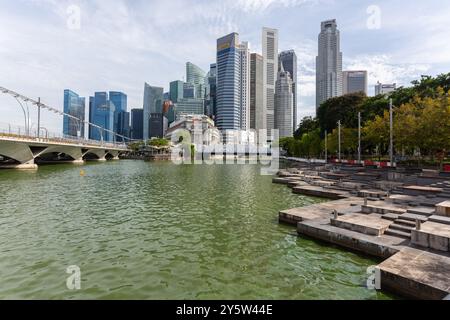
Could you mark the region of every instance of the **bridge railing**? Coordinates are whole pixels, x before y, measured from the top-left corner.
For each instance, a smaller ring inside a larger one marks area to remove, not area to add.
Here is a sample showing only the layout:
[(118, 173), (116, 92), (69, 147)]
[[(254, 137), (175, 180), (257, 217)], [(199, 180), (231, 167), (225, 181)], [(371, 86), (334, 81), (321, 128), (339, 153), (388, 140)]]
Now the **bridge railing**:
[(61, 143), (66, 144), (73, 144), (89, 146), (93, 146), (111, 148), (127, 149), (126, 143), (115, 143), (104, 141), (93, 140), (66, 135), (60, 133), (50, 132), (45, 129), (41, 129), (38, 139), (38, 133), (37, 128), (32, 128), (28, 130), (23, 126), (12, 125), (5, 123), (0, 123), (0, 137), (8, 138), (14, 140), (21, 140), (41, 142)]

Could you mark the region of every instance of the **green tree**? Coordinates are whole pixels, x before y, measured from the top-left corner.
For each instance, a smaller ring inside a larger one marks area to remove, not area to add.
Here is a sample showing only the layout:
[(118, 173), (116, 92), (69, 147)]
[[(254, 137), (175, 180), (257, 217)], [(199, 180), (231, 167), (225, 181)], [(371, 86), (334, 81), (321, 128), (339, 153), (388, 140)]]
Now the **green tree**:
[(169, 144), (169, 140), (162, 138), (156, 138), (158, 139), (153, 139), (148, 141), (148, 143), (150, 146), (154, 146), (159, 147), (168, 146)]
[(362, 106), (368, 97), (363, 93), (355, 93), (329, 99), (323, 103), (321, 105), (318, 110), (317, 117), (322, 133), (326, 130), (330, 133), (337, 127), (337, 122), (341, 120), (342, 125), (346, 127), (353, 128), (357, 127), (358, 121), (358, 112), (362, 110)]
[[(357, 153), (358, 147), (358, 134), (357, 129), (352, 128), (348, 128), (342, 127), (341, 130), (341, 155), (344, 156), (351, 157)], [(339, 129), (334, 129), (327, 137), (327, 149), (330, 155), (338, 155), (339, 149)]]
[(297, 130), (295, 131), (294, 136), (295, 138), (300, 139), (303, 135), (303, 134), (311, 132), (319, 128), (319, 122), (316, 118), (308, 117), (304, 117), (301, 121)]

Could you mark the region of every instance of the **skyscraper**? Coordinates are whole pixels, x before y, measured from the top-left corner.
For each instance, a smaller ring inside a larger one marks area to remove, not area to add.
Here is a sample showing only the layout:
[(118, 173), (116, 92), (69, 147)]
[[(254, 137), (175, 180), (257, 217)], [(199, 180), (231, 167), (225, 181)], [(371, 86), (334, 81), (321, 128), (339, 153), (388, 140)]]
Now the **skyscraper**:
[(275, 105), (275, 128), (279, 130), (279, 136), (280, 138), (293, 136), (293, 129), (292, 122), (293, 114), (293, 102), (292, 81), (289, 72), (285, 71), (282, 64), (281, 69), (278, 73), (276, 84)]
[(240, 63), (239, 40), (239, 35), (236, 33), (232, 33), (217, 40), (217, 115), (216, 124), (220, 131), (233, 130), (239, 130), (241, 125), (240, 98)]
[(199, 67), (190, 62), (186, 62), (186, 82), (194, 87), (195, 95), (192, 97), (199, 98), (204, 98), (205, 92), (205, 77), (206, 73)]
[(216, 119), (217, 107), (217, 64), (215, 63), (210, 65), (210, 70), (207, 76), (208, 86), (207, 85), (206, 106), (206, 115), (207, 115), (214, 120)]
[(316, 111), (323, 102), (333, 97), (341, 96), (343, 92), (342, 63), (342, 53), (340, 50), (340, 33), (337, 27), (336, 20), (329, 20), (321, 23), (321, 31), (318, 37), (318, 55), (316, 58)]
[[(107, 130), (114, 131), (114, 117), (115, 109), (114, 105), (110, 101), (107, 92), (95, 92), (94, 97), (90, 97), (90, 122)], [(100, 140), (112, 142), (116, 137), (111, 133), (107, 131), (101, 130), (98, 128), (90, 126), (89, 131), (89, 139), (96, 140)]]
[(267, 127), (266, 109), (264, 108), (263, 101), (264, 92), (263, 77), (263, 57), (256, 53), (252, 53), (250, 60), (250, 128), (257, 130), (266, 129)]
[(195, 98), (196, 94), (196, 87), (194, 84), (188, 83), (183, 83), (183, 97), (186, 98)]
[(177, 80), (170, 83), (170, 90), (169, 97), (172, 102), (175, 103), (180, 99), (182, 99), (184, 96), (184, 85), (183, 81), (181, 81)]
[(162, 109), (164, 89), (160, 87), (155, 87), (148, 85), (150, 84), (145, 83), (144, 90), (144, 94), (143, 117), (143, 139), (146, 140), (150, 139), (150, 122), (151, 114), (160, 113), (162, 114)]
[(240, 65), (240, 113), (241, 111), (240, 120), (240, 130), (250, 130), (250, 54), (248, 42), (243, 42), (239, 45)]
[(275, 107), (275, 103), (274, 99), (275, 93), (275, 82), (277, 77), (278, 59), (278, 29), (263, 28), (262, 37), (262, 52), (264, 63), (263, 75), (264, 83), (264, 90), (263, 105), (266, 110), (267, 120), (267, 129), (269, 130), (274, 129), (275, 125), (274, 117)]
[(368, 92), (367, 86), (368, 84), (367, 71), (343, 71), (343, 94), (348, 94), (353, 93), (364, 92), (367, 96), (367, 90)]
[(131, 112), (131, 138), (135, 140), (143, 140), (143, 109), (132, 109)]
[(73, 116), (81, 120), (80, 121), (74, 119), (67, 116), (63, 116), (63, 134), (66, 135), (76, 137), (84, 137), (85, 135), (84, 131), (85, 109), (85, 98), (79, 97), (78, 94), (70, 90), (66, 89), (64, 92), (64, 112)]
[(116, 141), (123, 142), (128, 142), (130, 137), (131, 132), (130, 123), (130, 112), (124, 111), (122, 111), (118, 113), (117, 126), (117, 130), (116, 132), (122, 136), (117, 136)]
[(182, 98), (184, 99), (180, 99), (174, 104), (175, 118), (178, 119), (180, 114), (188, 114), (203, 115), (204, 113), (204, 99), (188, 98)]
[(289, 72), (292, 81), (293, 103), (293, 131), (297, 130), (298, 123), (297, 116), (297, 93), (298, 95), (297, 88), (298, 88), (297, 83), (297, 58), (296, 54), (294, 50), (287, 50), (289, 51), (284, 51), (280, 53), (279, 58), (279, 71), (281, 71), (281, 66), (282, 64), (285, 71)]
[[(114, 127), (113, 131), (120, 135), (127, 137), (129, 136), (129, 121), (130, 115), (127, 111), (127, 95), (121, 92), (109, 91), (109, 99), (111, 103), (115, 108), (114, 115)], [(124, 141), (121, 137), (117, 136), (117, 141)]]

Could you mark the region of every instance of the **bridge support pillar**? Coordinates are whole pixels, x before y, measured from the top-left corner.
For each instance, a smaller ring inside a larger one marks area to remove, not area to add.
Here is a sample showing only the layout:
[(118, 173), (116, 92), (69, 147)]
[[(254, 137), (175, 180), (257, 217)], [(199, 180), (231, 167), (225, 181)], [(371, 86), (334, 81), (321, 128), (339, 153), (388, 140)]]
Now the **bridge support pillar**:
[(79, 165), (85, 164), (85, 161), (82, 159), (79, 159), (75, 160), (71, 163)]
[(36, 170), (38, 169), (38, 165), (34, 163), (34, 160), (24, 163), (16, 164), (8, 164), (0, 165), (0, 169), (9, 169), (28, 170)]

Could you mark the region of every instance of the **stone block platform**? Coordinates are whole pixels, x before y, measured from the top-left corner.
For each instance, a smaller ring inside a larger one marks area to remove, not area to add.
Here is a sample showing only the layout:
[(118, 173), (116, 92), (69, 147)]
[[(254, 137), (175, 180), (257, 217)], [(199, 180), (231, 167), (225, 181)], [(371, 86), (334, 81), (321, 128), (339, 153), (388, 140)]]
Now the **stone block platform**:
[(405, 248), (379, 265), (381, 279), (381, 289), (398, 293), (406, 297), (410, 298), (430, 300), (441, 300), (450, 294), (450, 257), (435, 254), (421, 250), (410, 248)]
[(392, 223), (392, 221), (381, 219), (377, 217), (360, 214), (349, 214), (343, 216), (336, 219), (331, 219), (331, 225), (341, 228), (358, 232), (364, 234), (378, 236), (382, 236)]
[(318, 219), (326, 219), (328, 222), (331, 217), (334, 210), (341, 211), (341, 212), (349, 209), (350, 208), (354, 208), (363, 204), (363, 199), (354, 197), (348, 198), (331, 202), (317, 204), (305, 207), (289, 209), (285, 210), (279, 212), (279, 221), (285, 223), (290, 224), (296, 226), (298, 222), (311, 220)]
[(450, 217), (450, 201), (445, 201), (436, 205), (436, 210), (437, 214), (443, 216)]
[[(430, 248), (438, 251), (449, 252), (450, 250), (450, 225), (443, 224), (434, 222), (427, 222), (422, 225), (420, 230), (412, 230), (411, 237), (412, 244), (422, 247), (426, 248)], [(450, 279), (450, 273), (449, 276)]]
[(369, 169), (348, 170), (344, 167), (326, 166), (322, 168), (311, 167), (302, 169), (304, 174), (273, 182), (288, 184), (295, 193), (335, 200), (306, 207), (279, 211), (279, 221), (297, 226), (298, 236), (304, 236), (381, 258), (385, 261), (379, 265), (381, 289), (393, 292), (404, 297), (419, 299), (450, 299), (450, 179), (434, 178), (419, 179), (420, 172), (398, 171), (388, 172), (398, 176), (393, 181), (385, 170)]
[(324, 198), (333, 199), (333, 200), (346, 198), (352, 196), (346, 191), (345, 191), (323, 188), (324, 187), (313, 186), (309, 185), (311, 186), (302, 186), (294, 187), (293, 190), (294, 193), (299, 194)]

